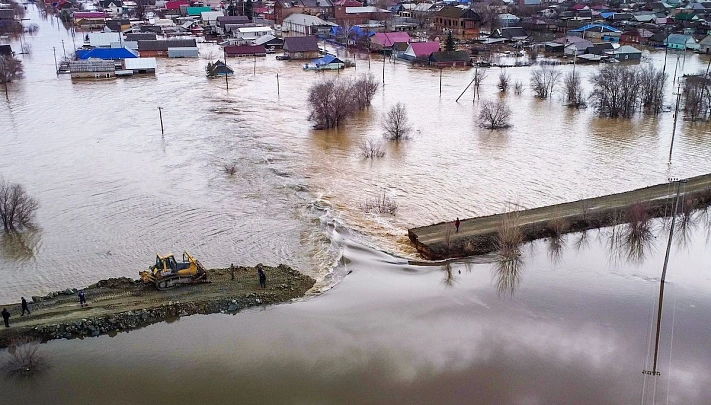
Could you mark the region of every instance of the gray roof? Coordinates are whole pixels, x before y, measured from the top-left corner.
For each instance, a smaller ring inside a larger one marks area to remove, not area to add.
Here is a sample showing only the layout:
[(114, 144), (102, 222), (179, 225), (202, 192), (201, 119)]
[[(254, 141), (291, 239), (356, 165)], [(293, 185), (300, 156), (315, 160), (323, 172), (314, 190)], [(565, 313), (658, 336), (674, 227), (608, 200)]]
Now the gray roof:
[(300, 37), (288, 37), (284, 39), (284, 50), (291, 52), (305, 52), (318, 51), (319, 49), (317, 38), (313, 36), (304, 36)]
[(194, 39), (168, 39), (164, 40), (138, 40), (138, 47), (139, 51), (166, 51), (170, 48), (190, 48), (197, 47), (196, 40)]
[(126, 36), (126, 41), (130, 41), (149, 40), (156, 40), (157, 38), (155, 33), (127, 33)]

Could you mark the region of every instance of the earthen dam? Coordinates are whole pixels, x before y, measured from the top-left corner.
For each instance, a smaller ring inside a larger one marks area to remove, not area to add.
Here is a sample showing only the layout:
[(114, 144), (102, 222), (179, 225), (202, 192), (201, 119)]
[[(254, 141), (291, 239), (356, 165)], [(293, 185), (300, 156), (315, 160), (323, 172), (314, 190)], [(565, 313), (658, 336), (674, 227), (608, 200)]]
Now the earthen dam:
[[(461, 220), (461, 224), (457, 232), (454, 222), (446, 222), (409, 229), (408, 236), (420, 254), (426, 259), (437, 260), (486, 254), (497, 250), (500, 229), (504, 226), (513, 226), (518, 227), (525, 242), (562, 233), (576, 232), (630, 222), (630, 213), (633, 207), (638, 211), (643, 209), (648, 217), (662, 217), (671, 216), (675, 209), (685, 212), (706, 207), (711, 203), (711, 174), (694, 177), (619, 193), (548, 206)], [(677, 193), (680, 197), (677, 205)]]

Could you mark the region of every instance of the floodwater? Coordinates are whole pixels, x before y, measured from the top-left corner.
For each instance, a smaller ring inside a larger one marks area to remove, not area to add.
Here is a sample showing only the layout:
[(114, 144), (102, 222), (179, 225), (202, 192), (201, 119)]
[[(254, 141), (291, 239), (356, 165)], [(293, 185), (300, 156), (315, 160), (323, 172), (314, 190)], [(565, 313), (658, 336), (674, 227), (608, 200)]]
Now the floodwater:
[[(666, 181), (668, 176), (690, 176), (707, 172), (711, 151), (707, 125), (678, 124), (672, 168), (666, 166), (673, 122), (670, 112), (655, 118), (613, 121), (595, 118), (592, 110), (572, 111), (563, 106), (560, 95), (549, 101), (536, 100), (530, 91), (505, 96), (515, 113), (511, 130), (492, 132), (478, 128), (472, 90), (454, 102), (470, 80), (471, 70), (444, 70), (440, 96), (438, 71), (412, 68), (404, 64), (385, 63), (385, 86), (376, 94), (372, 107), (337, 131), (313, 131), (307, 119), (305, 104), (307, 86), (329, 73), (304, 72), (299, 62), (285, 63), (269, 57), (229, 59), (237, 73), (226, 90), (224, 81), (204, 78), (204, 66), (210, 57), (221, 57), (217, 45), (201, 44), (201, 59), (159, 59), (156, 76), (79, 82), (54, 74), (53, 47), (59, 57), (83, 41), (80, 32), (75, 38), (52, 18), (42, 20), (32, 5), (27, 17), (41, 26), (36, 36), (24, 38), (33, 51), (23, 57), (27, 78), (10, 85), (9, 101), (0, 104), (0, 173), (8, 180), (21, 183), (40, 201), (36, 231), (17, 238), (3, 237), (0, 275), (7, 286), (0, 291), (0, 303), (69, 286), (83, 286), (105, 277), (133, 276), (152, 262), (154, 253), (189, 251), (210, 267), (237, 264), (286, 263), (331, 285), (330, 271), (338, 253), (321, 231), (322, 222), (338, 221), (353, 231), (363, 244), (400, 255), (416, 255), (406, 238), (406, 228), (462, 217), (489, 214), (519, 206), (530, 207), (621, 191)], [(405, 102), (415, 131), (410, 141), (386, 145), (387, 157), (373, 161), (360, 158), (358, 145), (368, 137), (381, 137), (380, 115), (395, 102)], [(364, 214), (359, 207), (364, 201), (385, 192), (400, 205), (396, 216)], [(362, 55), (355, 68), (342, 73), (349, 76), (369, 73), (382, 80), (383, 60)], [(482, 100), (499, 97), (496, 88), (498, 69), (491, 69), (480, 91)], [(699, 71), (707, 61), (691, 53), (679, 63), (678, 73)], [(511, 68), (512, 79), (528, 83), (529, 68)], [(236, 175), (224, 174), (224, 164), (236, 164)], [(161, 136), (158, 106), (162, 108), (165, 134)], [(586, 78), (595, 68), (577, 65)], [(667, 70), (671, 71), (677, 61), (670, 55)], [(663, 63), (663, 53), (653, 55), (655, 63)]]
[[(338, 229), (331, 235), (344, 247), (339, 272), (351, 272), (334, 288), (312, 299), (229, 315), (194, 316), (117, 335), (68, 341), (52, 341), (42, 347), (53, 369), (30, 380), (3, 380), (3, 395), (13, 403), (95, 403), (118, 404), (177, 403), (369, 404), (376, 403), (411, 404), (621, 404), (640, 403), (705, 404), (711, 402), (711, 354), (708, 350), (709, 274), (706, 263), (711, 260), (703, 226), (690, 233), (691, 244), (681, 247), (675, 242), (666, 278), (659, 342), (655, 344), (659, 281), (664, 256), (665, 230), (656, 222), (655, 238), (646, 246), (644, 262), (619, 261), (619, 252), (608, 250), (611, 229), (590, 232), (583, 248), (575, 248), (580, 235), (568, 235), (563, 242), (564, 248), (552, 261), (548, 241), (540, 241), (525, 247), (521, 265), (513, 272), (482, 259), (452, 263), (449, 273), (441, 266), (416, 266), (353, 242), (346, 230)], [(498, 290), (501, 278), (516, 278), (509, 289)], [(642, 370), (657, 370), (661, 375), (655, 377), (643, 374)], [(655, 345), (658, 361), (654, 369)]]
[[(641, 374), (651, 363), (653, 325), (665, 239), (659, 236), (644, 263), (612, 261), (603, 239), (592, 238), (584, 249), (574, 250), (572, 238), (557, 258), (546, 252), (546, 242), (537, 242), (525, 253), (523, 266), (503, 283), (518, 286), (514, 294), (496, 289), (502, 282), (489, 257), (453, 264), (449, 274), (441, 266), (410, 267), (403, 258), (416, 256), (405, 235), (408, 227), (616, 192), (709, 172), (709, 126), (678, 121), (671, 168), (667, 164), (673, 121), (671, 113), (630, 120), (598, 119), (591, 109), (574, 111), (562, 106), (561, 94), (542, 102), (530, 93), (502, 95), (515, 112), (512, 128), (497, 133), (478, 128), (471, 89), (455, 102), (473, 76), (470, 70), (443, 70), (441, 95), (438, 71), (412, 67), (359, 56), (356, 68), (340, 73), (346, 77), (369, 73), (386, 82), (376, 95), (371, 108), (336, 131), (314, 131), (307, 120), (306, 89), (328, 73), (303, 72), (299, 63), (263, 59), (229, 59), (237, 74), (228, 83), (203, 77), (206, 61), (222, 56), (214, 44), (201, 44), (201, 59), (159, 60), (156, 76), (79, 82), (54, 74), (53, 46), (58, 58), (78, 42), (55, 19), (42, 19), (31, 5), (27, 16), (41, 27), (36, 35), (25, 37), (33, 52), (22, 57), (27, 77), (9, 86), (9, 102), (0, 102), (0, 175), (23, 186), (40, 201), (36, 230), (0, 240), (0, 303), (117, 276), (136, 277), (157, 252), (188, 250), (208, 267), (286, 263), (317, 279), (320, 292), (303, 301), (233, 315), (196, 316), (111, 337), (45, 344), (53, 370), (33, 381), (2, 380), (2, 393), (17, 402), (130, 403), (166, 402), (363, 403), (626, 403), (667, 399), (672, 403), (709, 403), (708, 297), (708, 247), (703, 229), (694, 230), (686, 245), (675, 245), (667, 281), (662, 335), (661, 378)], [(387, 157), (373, 161), (361, 159), (358, 146), (365, 138), (380, 137), (379, 116), (396, 101), (405, 103), (415, 131), (410, 141), (386, 145)], [(358, 206), (383, 191), (399, 203), (397, 216), (365, 215)], [(497, 69), (490, 69), (480, 91), (482, 100), (497, 98)], [(706, 67), (707, 58), (688, 54), (676, 74), (695, 72)], [(528, 83), (529, 68), (511, 68), (512, 79)], [(642, 62), (662, 66), (664, 54), (655, 53)], [(158, 107), (162, 107), (165, 135), (161, 135)], [(234, 164), (237, 173), (227, 176), (222, 167)], [(596, 68), (577, 65), (587, 78)], [(676, 58), (670, 54), (667, 73), (675, 67)], [(666, 104), (673, 104), (670, 82)]]

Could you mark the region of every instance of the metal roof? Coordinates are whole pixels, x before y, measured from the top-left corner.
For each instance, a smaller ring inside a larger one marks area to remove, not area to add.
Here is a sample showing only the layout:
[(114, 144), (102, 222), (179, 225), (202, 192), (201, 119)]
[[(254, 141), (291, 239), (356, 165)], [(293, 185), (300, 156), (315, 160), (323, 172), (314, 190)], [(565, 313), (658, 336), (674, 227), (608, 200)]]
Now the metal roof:
[(156, 69), (157, 65), (156, 58), (135, 58), (129, 59), (124, 60), (125, 69), (130, 70)]
[(96, 48), (89, 50), (77, 50), (77, 57), (82, 60), (84, 60), (92, 58), (106, 60), (115, 60), (131, 58), (137, 58), (138, 56), (132, 51), (126, 48)]

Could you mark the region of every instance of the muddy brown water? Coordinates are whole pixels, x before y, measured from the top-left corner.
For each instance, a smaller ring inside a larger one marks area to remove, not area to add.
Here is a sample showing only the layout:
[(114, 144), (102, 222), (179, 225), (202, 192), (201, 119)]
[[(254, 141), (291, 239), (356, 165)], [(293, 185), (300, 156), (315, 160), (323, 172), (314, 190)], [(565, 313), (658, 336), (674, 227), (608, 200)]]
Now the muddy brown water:
[[(533, 207), (657, 184), (672, 176), (684, 177), (709, 172), (709, 126), (678, 122), (672, 167), (666, 166), (672, 127), (672, 113), (624, 121), (595, 118), (592, 110), (571, 111), (563, 106), (559, 95), (548, 101), (536, 100), (531, 93), (504, 96), (515, 111), (514, 126), (503, 133), (478, 129), (471, 91), (454, 103), (472, 76), (471, 70), (443, 71), (443, 93), (439, 95), (439, 72), (385, 63), (385, 87), (376, 95), (371, 108), (337, 131), (313, 131), (306, 119), (306, 88), (325, 74), (302, 71), (300, 64), (258, 58), (255, 75), (253, 59), (229, 59), (237, 72), (227, 92), (223, 80), (207, 80), (202, 72), (209, 56), (219, 57), (217, 47), (202, 43), (200, 60), (159, 60), (157, 76), (74, 83), (66, 76), (55, 77), (52, 50), (72, 49), (72, 36), (52, 19), (42, 20), (31, 5), (27, 16), (40, 25), (38, 34), (27, 38), (33, 53), (24, 56), (26, 78), (10, 86), (10, 103), (0, 102), (0, 174), (23, 185), (41, 202), (36, 230), (0, 242), (0, 303), (71, 286), (79, 287), (107, 277), (134, 276), (152, 262), (156, 252), (189, 250), (207, 267), (286, 263), (318, 279), (325, 293), (298, 303), (239, 314), (191, 317), (116, 336), (46, 344), (54, 370), (35, 381), (0, 381), (11, 402), (146, 403), (157, 397), (175, 403), (254, 401), (269, 403), (627, 403), (670, 395), (670, 403), (708, 403), (707, 313), (708, 250), (701, 230), (685, 248), (673, 250), (682, 260), (667, 296), (677, 300), (673, 339), (667, 328), (662, 379), (648, 380), (640, 373), (649, 359), (649, 333), (664, 246), (659, 241), (650, 260), (640, 265), (610, 264), (602, 242), (552, 262), (541, 245), (528, 251), (520, 285), (513, 297), (497, 294), (492, 264), (456, 265), (454, 286), (448, 286), (444, 269), (406, 266), (400, 257), (415, 256), (406, 236), (406, 228), (463, 217), (495, 213), (513, 206)], [(392, 103), (405, 102), (415, 129), (413, 140), (387, 146), (387, 158), (368, 162), (357, 155), (361, 140), (380, 136), (379, 117)], [(383, 190), (401, 204), (395, 217), (364, 214), (358, 205)], [(498, 69), (491, 69), (481, 89), (482, 99), (495, 99)], [(684, 73), (706, 68), (707, 57), (686, 55)], [(342, 76), (369, 72), (366, 55)], [(513, 79), (528, 83), (528, 68), (509, 69)], [(370, 72), (382, 80), (382, 61), (372, 58)], [(145, 384), (173, 377), (190, 384)], [(161, 137), (157, 106), (162, 107), (166, 133)], [(237, 173), (228, 177), (221, 168), (236, 163)], [(664, 54), (644, 55), (661, 67)], [(587, 78), (595, 67), (576, 65)], [(672, 71), (675, 59), (670, 55), (667, 71)]]

